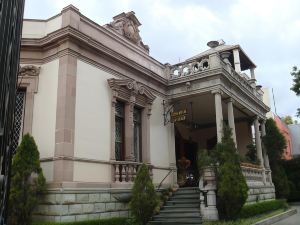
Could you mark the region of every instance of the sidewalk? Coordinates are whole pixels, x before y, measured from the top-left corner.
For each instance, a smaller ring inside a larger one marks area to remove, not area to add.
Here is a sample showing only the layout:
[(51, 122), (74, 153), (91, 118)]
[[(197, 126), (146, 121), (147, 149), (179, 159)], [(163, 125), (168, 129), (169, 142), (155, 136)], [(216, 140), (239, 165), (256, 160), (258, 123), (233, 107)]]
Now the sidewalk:
[(283, 220), (273, 224), (276, 225), (300, 225), (300, 203), (296, 204), (298, 205), (292, 205), (293, 210), (294, 209), (297, 209), (297, 214), (295, 214)]

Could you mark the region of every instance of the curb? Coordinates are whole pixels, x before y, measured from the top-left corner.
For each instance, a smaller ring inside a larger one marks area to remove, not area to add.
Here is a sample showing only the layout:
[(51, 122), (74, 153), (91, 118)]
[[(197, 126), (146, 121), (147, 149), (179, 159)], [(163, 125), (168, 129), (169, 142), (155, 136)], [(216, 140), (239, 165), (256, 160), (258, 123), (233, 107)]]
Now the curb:
[(269, 225), (275, 223), (284, 219), (288, 217), (297, 213), (297, 209), (291, 209), (287, 211), (274, 216), (268, 218), (260, 221), (253, 224), (251, 225)]

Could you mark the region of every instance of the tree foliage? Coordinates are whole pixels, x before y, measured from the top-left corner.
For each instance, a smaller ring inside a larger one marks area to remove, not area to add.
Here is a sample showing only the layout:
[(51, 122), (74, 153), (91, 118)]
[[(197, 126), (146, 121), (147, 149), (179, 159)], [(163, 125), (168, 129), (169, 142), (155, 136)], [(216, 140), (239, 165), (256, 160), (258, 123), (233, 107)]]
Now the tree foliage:
[(273, 182), (275, 186), (276, 196), (278, 198), (285, 198), (288, 196), (289, 192), (289, 187), (287, 177), (283, 168), (281, 164), (283, 152), (286, 147), (286, 141), (282, 133), (281, 133), (276, 125), (275, 121), (272, 119), (268, 119), (266, 122), (266, 134), (263, 138), (263, 142), (266, 149), (269, 157), (270, 165), (272, 172), (272, 176)]
[(150, 177), (147, 165), (143, 164), (139, 167), (136, 177), (134, 181), (134, 185), (132, 191), (132, 198), (129, 205), (133, 216), (138, 223), (144, 225), (146, 225), (149, 220), (153, 214), (154, 210), (159, 204), (159, 199), (156, 193), (154, 186)]
[[(291, 90), (295, 92), (297, 96), (300, 96), (300, 71), (295, 65), (292, 70), (291, 74), (293, 78), (293, 83), (294, 81), (292, 88), (291, 86)], [(297, 111), (296, 116), (300, 118), (300, 108), (298, 108)]]
[(266, 126), (265, 124), (266, 130), (266, 134), (263, 138), (263, 142), (268, 154), (269, 158), (271, 164), (276, 162), (282, 158), (282, 155), (286, 146), (286, 141), (283, 135), (278, 128), (275, 121), (271, 118), (266, 120)]
[(282, 118), (283, 122), (287, 125), (293, 124), (294, 123), (292, 117), (288, 115), (289, 116), (286, 116)]
[(289, 185), (290, 191), (288, 198), (289, 201), (300, 201), (300, 157), (297, 157), (290, 160), (287, 160), (283, 162), (283, 166), (287, 175), (289, 181)]
[(17, 148), (16, 154), (14, 155), (12, 163), (10, 196), (9, 205), (9, 210), (10, 214), (9, 219), (9, 225), (28, 225), (31, 221), (32, 213), (38, 202), (38, 195), (44, 192), (46, 187), (45, 184), (45, 179), (42, 170), (40, 166), (39, 156), (39, 152), (36, 144), (32, 136), (26, 133), (23, 138), (21, 144)]
[(246, 156), (246, 160), (251, 163), (258, 164), (260, 163), (258, 158), (257, 156), (257, 152), (256, 145), (252, 143), (246, 146), (248, 150), (245, 156)]
[(238, 214), (242, 207), (246, 201), (248, 196), (248, 187), (245, 179), (243, 175), (241, 170), (239, 156), (232, 137), (231, 129), (226, 126), (224, 128), (224, 135), (222, 139), (222, 142), (217, 144), (216, 151), (216, 157), (219, 165), (217, 171), (217, 206), (221, 219), (234, 219)]

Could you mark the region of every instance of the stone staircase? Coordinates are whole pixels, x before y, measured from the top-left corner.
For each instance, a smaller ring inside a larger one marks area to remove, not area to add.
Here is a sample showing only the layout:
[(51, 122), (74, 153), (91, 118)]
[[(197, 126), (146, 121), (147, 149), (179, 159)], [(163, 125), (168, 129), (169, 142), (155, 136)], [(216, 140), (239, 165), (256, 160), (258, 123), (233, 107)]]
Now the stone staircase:
[(166, 203), (158, 215), (155, 215), (150, 223), (152, 225), (181, 225), (196, 224), (200, 225), (202, 223), (202, 219), (200, 213), (200, 203), (199, 196), (200, 196), (198, 188), (179, 188), (174, 194)]

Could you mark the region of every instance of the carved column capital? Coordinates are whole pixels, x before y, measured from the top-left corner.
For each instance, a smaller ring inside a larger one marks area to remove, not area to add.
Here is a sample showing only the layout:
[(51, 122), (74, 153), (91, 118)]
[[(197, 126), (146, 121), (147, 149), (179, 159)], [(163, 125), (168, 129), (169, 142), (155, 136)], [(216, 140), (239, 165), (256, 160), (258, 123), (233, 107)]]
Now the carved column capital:
[(221, 95), (225, 94), (221, 91), (223, 90), (214, 90), (210, 92), (213, 94), (216, 95), (218, 94)]

